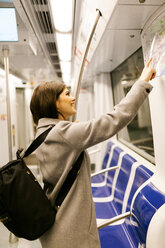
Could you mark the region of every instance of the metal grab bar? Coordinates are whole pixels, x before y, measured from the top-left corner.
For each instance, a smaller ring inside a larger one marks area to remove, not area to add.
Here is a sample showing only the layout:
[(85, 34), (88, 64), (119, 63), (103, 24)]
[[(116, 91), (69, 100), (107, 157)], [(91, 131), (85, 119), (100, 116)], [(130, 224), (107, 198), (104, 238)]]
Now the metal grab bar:
[(99, 149), (95, 150), (94, 150), (90, 152), (88, 152), (89, 155), (93, 155), (92, 154), (102, 151)]
[(113, 167), (101, 170), (95, 173), (91, 174), (91, 177), (93, 177), (97, 175), (102, 174), (106, 172), (111, 171), (118, 169), (119, 169), (119, 166), (115, 166)]
[(95, 177), (96, 176), (104, 173), (108, 171), (111, 171), (119, 169), (119, 166), (113, 166), (113, 167), (101, 170), (92, 174), (91, 177)]
[[(11, 117), (10, 100), (10, 96), (9, 79), (9, 50), (7, 49), (3, 49), (2, 52), (3, 52), (4, 60), (5, 80), (6, 78), (6, 89), (7, 105), (7, 119), (8, 135), (8, 140), (9, 156), (9, 160), (12, 160), (12, 140), (11, 123)], [(10, 232), (9, 237), (9, 243), (17, 243), (19, 239), (14, 234)]]
[(118, 221), (126, 218), (131, 216), (131, 211), (124, 213), (114, 217), (109, 220), (106, 221), (99, 225), (98, 226), (98, 230), (99, 230), (105, 227)]
[[(101, 14), (100, 10), (96, 9), (97, 13), (97, 14), (94, 25), (93, 26), (89, 39), (87, 43), (83, 58), (80, 66), (80, 70), (79, 72), (77, 81), (75, 85), (74, 97), (77, 99), (75, 105), (76, 103), (76, 107), (77, 107), (78, 97), (79, 94), (81, 81), (83, 73), (85, 63), (86, 59), (88, 53), (92, 38), (98, 22), (100, 17), (103, 15)], [(72, 119), (72, 121), (75, 121), (76, 117), (76, 115), (74, 115)]]

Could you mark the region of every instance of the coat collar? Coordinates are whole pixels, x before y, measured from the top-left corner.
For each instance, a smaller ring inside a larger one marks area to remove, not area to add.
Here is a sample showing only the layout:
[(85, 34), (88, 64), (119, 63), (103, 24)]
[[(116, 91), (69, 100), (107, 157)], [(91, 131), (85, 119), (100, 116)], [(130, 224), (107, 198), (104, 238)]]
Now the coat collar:
[(51, 118), (42, 118), (40, 119), (39, 120), (38, 124), (37, 129), (44, 127), (46, 127), (50, 125), (55, 125), (61, 121), (63, 120)]

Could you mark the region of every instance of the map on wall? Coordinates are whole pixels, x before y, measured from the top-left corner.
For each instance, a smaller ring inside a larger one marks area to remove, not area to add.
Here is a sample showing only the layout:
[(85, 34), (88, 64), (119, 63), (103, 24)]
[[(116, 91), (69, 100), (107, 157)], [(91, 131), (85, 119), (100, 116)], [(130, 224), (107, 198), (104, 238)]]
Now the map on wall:
[(165, 75), (165, 12), (163, 12), (159, 17), (155, 19), (149, 27), (145, 30), (144, 31), (142, 35), (142, 44), (145, 62), (147, 62), (152, 56), (152, 65), (154, 69), (155, 68), (157, 72), (156, 76), (159, 77), (157, 76)]

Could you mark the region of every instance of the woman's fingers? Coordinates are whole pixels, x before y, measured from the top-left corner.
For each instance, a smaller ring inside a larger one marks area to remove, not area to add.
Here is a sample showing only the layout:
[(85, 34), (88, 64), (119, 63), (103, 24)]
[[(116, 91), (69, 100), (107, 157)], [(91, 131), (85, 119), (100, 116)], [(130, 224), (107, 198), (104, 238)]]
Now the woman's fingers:
[(155, 69), (150, 67), (150, 64), (152, 60), (152, 58), (150, 58), (148, 62), (147, 61), (146, 65), (143, 70), (140, 78), (141, 79), (147, 82), (150, 80), (152, 80), (154, 77), (155, 79), (156, 71)]
[(152, 60), (152, 58), (150, 58), (146, 65), (146, 67), (150, 67), (149, 66)]
[(154, 79), (156, 75), (156, 72), (153, 68), (153, 72), (150, 80)]

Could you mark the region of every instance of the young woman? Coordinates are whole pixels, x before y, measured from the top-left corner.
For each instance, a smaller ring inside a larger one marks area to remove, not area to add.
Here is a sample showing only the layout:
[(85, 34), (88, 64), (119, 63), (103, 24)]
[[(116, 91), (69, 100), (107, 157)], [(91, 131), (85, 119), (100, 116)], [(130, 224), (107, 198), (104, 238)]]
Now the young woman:
[(94, 204), (92, 198), (90, 174), (90, 163), (88, 154), (85, 150), (90, 147), (111, 137), (130, 122), (136, 114), (137, 111), (148, 95), (152, 88), (149, 82), (155, 75), (155, 70), (149, 68), (151, 59), (144, 69), (139, 80), (134, 85), (125, 98), (115, 107), (113, 112), (100, 116), (100, 118), (79, 123), (73, 123), (68, 121), (68, 117), (76, 113), (75, 104), (75, 99), (70, 94), (68, 90), (62, 82), (57, 81), (41, 83), (34, 91), (30, 106), (34, 121), (37, 126), (37, 135), (54, 125), (43, 144), (37, 149), (37, 155), (44, 180), (53, 186), (47, 189), (47, 195), (54, 207), (56, 197), (72, 166), (82, 151), (85, 151), (83, 161), (81, 167), (80, 172), (58, 211), (56, 216), (56, 220), (54, 224), (40, 239), (43, 248), (99, 248), (100, 244), (97, 229)]

